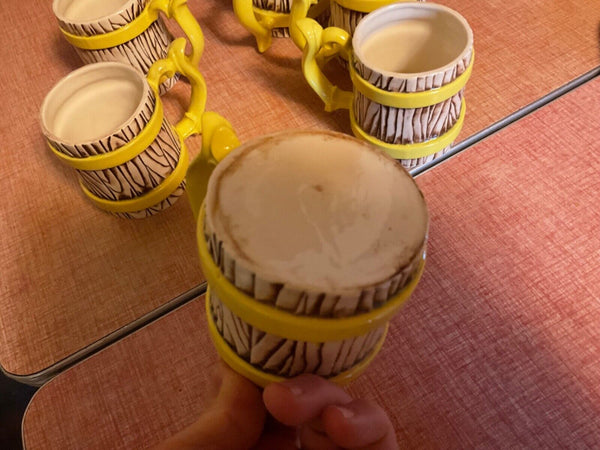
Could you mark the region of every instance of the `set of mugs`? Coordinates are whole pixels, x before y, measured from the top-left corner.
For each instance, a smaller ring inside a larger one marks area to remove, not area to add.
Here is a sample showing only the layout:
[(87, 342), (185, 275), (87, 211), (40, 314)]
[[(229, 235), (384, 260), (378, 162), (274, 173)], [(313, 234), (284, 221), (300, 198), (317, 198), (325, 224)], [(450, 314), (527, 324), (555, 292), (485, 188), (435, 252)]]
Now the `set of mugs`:
[[(323, 100), (327, 110), (348, 109), (356, 138), (326, 131), (295, 131), (265, 136), (240, 145), (230, 123), (215, 112), (205, 111), (207, 87), (198, 65), (204, 46), (202, 31), (183, 0), (54, 0), (53, 8), (64, 36), (87, 64), (56, 83), (41, 106), (41, 127), (52, 152), (78, 172), (82, 190), (97, 207), (126, 218), (145, 218), (169, 207), (186, 190), (197, 225), (197, 242), (202, 268), (210, 287), (205, 304), (211, 337), (221, 357), (235, 370), (260, 385), (309, 371), (345, 384), (369, 365), (384, 343), (389, 321), (416, 288), (424, 269), (429, 219), (423, 195), (404, 168), (446, 151), (460, 130), (465, 112), (463, 90), (473, 64), (472, 32), (464, 19), (453, 10), (433, 3), (407, 2), (386, 5), (374, 0), (293, 1), (291, 11), (262, 12), (246, 0), (233, 0), (236, 15), (251, 14), (248, 27), (256, 32), (260, 50), (267, 49), (272, 35), (288, 33), (302, 51), (302, 70), (309, 84)], [(160, 95), (174, 85), (181, 74), (191, 83), (189, 108), (175, 126), (165, 117)], [(354, 91), (340, 90), (321, 70), (333, 57), (346, 61)], [(201, 133), (203, 146), (198, 156), (189, 163), (185, 139)], [(160, 14), (178, 22), (187, 38), (172, 39)], [(332, 20), (344, 13), (345, 28), (321, 26), (330, 14)]]
[[(87, 65), (71, 73), (56, 84), (47, 95), (41, 107), (41, 126), (49, 146), (55, 155), (77, 171), (82, 191), (97, 207), (125, 218), (146, 218), (171, 206), (184, 192), (189, 161), (184, 139), (202, 132), (204, 148), (198, 158), (210, 169), (216, 164), (215, 154), (220, 157), (239, 143), (231, 126), (225, 119), (215, 113), (205, 111), (207, 91), (204, 79), (197, 67), (205, 44), (200, 26), (187, 7), (186, 0), (119, 0), (103, 2), (92, 0), (54, 0), (53, 8), (62, 32)], [(164, 113), (160, 95), (174, 85), (180, 73), (187, 78), (191, 86), (191, 100), (183, 118), (173, 126)], [(179, 23), (187, 38), (172, 39), (159, 13)], [(189, 41), (191, 50), (188, 55), (185, 49)]]
[[(332, 0), (328, 1), (294, 0), (286, 13), (282, 11), (288, 1), (260, 2), (249, 0), (234, 0), (234, 6), (238, 19), (256, 38), (259, 51), (265, 51), (271, 44), (271, 36), (275, 27), (287, 26), (292, 40), (303, 51), (302, 70), (308, 83), (324, 102), (326, 111), (337, 109), (348, 109), (353, 133), (357, 137), (370, 142), (400, 161), (408, 170), (420, 166), (447, 153), (461, 130), (465, 115), (464, 88), (471, 74), (474, 60), (473, 33), (466, 20), (459, 14), (449, 8), (434, 3), (406, 2), (394, 3), (388, 0)], [(323, 66), (334, 56), (345, 62), (353, 87), (353, 92), (343, 91), (329, 81), (322, 72)], [(329, 27), (323, 28), (323, 17), (328, 18)], [(261, 3), (269, 3), (270, 9), (260, 8)]]

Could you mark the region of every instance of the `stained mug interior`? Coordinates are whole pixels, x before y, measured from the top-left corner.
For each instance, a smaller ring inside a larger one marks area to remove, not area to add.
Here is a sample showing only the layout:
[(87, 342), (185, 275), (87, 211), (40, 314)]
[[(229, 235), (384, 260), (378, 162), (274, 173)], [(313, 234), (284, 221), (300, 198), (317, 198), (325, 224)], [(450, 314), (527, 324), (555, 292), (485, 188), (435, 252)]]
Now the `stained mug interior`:
[[(72, 158), (86, 158), (109, 153), (134, 140), (153, 118), (157, 100), (144, 75), (135, 68), (121, 63), (103, 62), (84, 66), (60, 80), (47, 95), (41, 107), (41, 128), (48, 142), (55, 150)], [(157, 117), (162, 124), (157, 136), (162, 142), (155, 140), (132, 159), (119, 166), (100, 170), (78, 170), (83, 188), (98, 197), (113, 201), (133, 199), (155, 188), (170, 175), (178, 164), (181, 154), (180, 142), (164, 117)], [(127, 217), (145, 217), (168, 207), (184, 190), (180, 185), (169, 197), (145, 210), (123, 214)]]

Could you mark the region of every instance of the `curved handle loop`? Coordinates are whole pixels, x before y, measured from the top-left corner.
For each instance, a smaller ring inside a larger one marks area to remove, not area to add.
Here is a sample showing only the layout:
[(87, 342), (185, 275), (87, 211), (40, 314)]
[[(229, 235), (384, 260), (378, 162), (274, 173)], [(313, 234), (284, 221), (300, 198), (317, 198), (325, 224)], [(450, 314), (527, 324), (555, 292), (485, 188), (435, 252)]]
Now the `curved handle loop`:
[(200, 153), (194, 159), (190, 165), (187, 172), (187, 185), (188, 199), (190, 203), (194, 217), (197, 220), (202, 203), (206, 195), (209, 178), (217, 164), (232, 150), (240, 144), (238, 139), (230, 123), (224, 118), (218, 114), (213, 112), (205, 112), (202, 117), (202, 148)]
[(148, 71), (147, 78), (149, 84), (158, 98), (159, 86), (164, 79), (172, 77), (177, 73), (183, 74), (189, 81), (191, 85), (191, 97), (189, 106), (183, 117), (174, 127), (179, 136), (184, 139), (194, 134), (200, 133), (202, 129), (201, 120), (201, 116), (204, 111), (206, 103), (207, 92), (205, 80), (201, 74), (185, 53), (186, 40), (183, 38), (178, 38), (171, 43), (166, 58), (156, 61)]
[(290, 23), (289, 27), (290, 31), (290, 37), (297, 47), (302, 50), (306, 46), (306, 41), (302, 33), (298, 28), (298, 21), (308, 16), (311, 5), (317, 5), (314, 7), (320, 9), (319, 13), (315, 13), (315, 17), (323, 11), (321, 9), (324, 4), (329, 4), (329, 0), (319, 2), (319, 0), (293, 0), (290, 10)]
[(282, 22), (280, 26), (285, 27), (289, 25), (289, 19), (286, 14), (273, 12), (269, 15), (262, 15), (257, 17), (256, 11), (251, 0), (233, 0), (233, 9), (236, 16), (240, 22), (256, 39), (258, 50), (261, 53), (265, 52), (272, 44), (272, 36), (271, 31), (275, 26), (276, 21)]
[(243, 26), (255, 37), (260, 54), (264, 52), (272, 45), (272, 30), (275, 28), (282, 28), (289, 27), (291, 38), (300, 49), (304, 48), (304, 38), (295, 25), (298, 20), (307, 17), (317, 17), (329, 8), (329, 0), (293, 0), (290, 9), (290, 13), (279, 12), (261, 9), (254, 6), (252, 0), (233, 0), (233, 7), (235, 15)]
[(177, 72), (187, 77), (191, 85), (191, 98), (189, 106), (183, 117), (174, 127), (182, 141), (194, 134), (202, 133), (202, 149), (187, 169), (188, 198), (196, 217), (206, 193), (208, 180), (217, 163), (225, 157), (231, 150), (239, 145), (239, 141), (231, 125), (225, 118), (214, 112), (205, 112), (207, 93), (206, 83), (203, 77), (191, 60), (185, 53), (186, 39), (178, 38), (171, 45), (167, 58), (157, 61), (150, 69), (147, 76), (148, 82), (158, 98), (158, 88), (163, 79), (171, 77)]
[(202, 31), (197, 21), (187, 6), (187, 0), (151, 0), (148, 6), (149, 11), (163, 12), (167, 18), (173, 18), (179, 25), (184, 32), (191, 45), (191, 53), (189, 57), (194, 66), (198, 65), (204, 49), (204, 39)]
[(297, 21), (296, 25), (304, 37), (306, 44), (303, 49), (302, 68), (304, 76), (308, 83), (324, 102), (326, 111), (332, 111), (338, 109), (350, 109), (353, 95), (351, 91), (345, 91), (334, 85), (324, 74), (319, 63), (325, 54), (329, 57), (339, 54), (350, 55), (351, 37), (346, 31), (336, 27), (330, 27), (323, 29), (314, 19), (305, 18)]

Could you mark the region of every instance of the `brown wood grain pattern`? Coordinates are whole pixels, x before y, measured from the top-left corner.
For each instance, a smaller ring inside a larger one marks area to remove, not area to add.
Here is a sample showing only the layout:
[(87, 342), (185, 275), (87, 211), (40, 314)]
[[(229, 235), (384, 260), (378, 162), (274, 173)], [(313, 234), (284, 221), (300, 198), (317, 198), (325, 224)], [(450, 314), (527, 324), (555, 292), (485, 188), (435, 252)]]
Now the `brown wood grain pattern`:
[[(600, 189), (600, 145), (597, 140), (600, 77), (592, 81), (417, 178), (427, 200), (432, 219), (426, 272), (413, 297), (393, 321), (381, 354), (350, 388), (352, 394), (373, 399), (386, 409), (396, 429), (401, 448), (593, 448), (600, 440), (600, 346), (600, 234), (600, 210), (596, 207)], [(199, 298), (60, 375), (37, 392), (24, 418), (24, 438), (27, 448), (140, 448), (150, 446), (193, 421), (205, 406), (211, 389), (203, 382), (215, 357), (207, 334), (203, 300)]]
[[(28, 375), (46, 368), (151, 311), (202, 281), (196, 254), (192, 213), (184, 198), (158, 216), (138, 222), (118, 219), (95, 209), (82, 195), (72, 170), (60, 164), (46, 147), (39, 127), (38, 112), (44, 96), (59, 79), (82, 64), (74, 51), (61, 35), (49, 2), (24, 1), (7, 3), (0, 18), (5, 45), (0, 47), (3, 64), (0, 81), (5, 88), (0, 106), (2, 133), (0, 180), (2, 208), (0, 222), (0, 365), (11, 374)], [(469, 105), (462, 135), (463, 139), (600, 64), (597, 25), (600, 19), (600, 2), (531, 0), (508, 5), (498, 0), (484, 2), (449, 0), (444, 3), (464, 14), (474, 30), (477, 62), (465, 93)], [(288, 128), (323, 128), (350, 133), (348, 111), (324, 112), (321, 100), (309, 89), (300, 72), (300, 53), (289, 39), (278, 39), (264, 55), (257, 54), (254, 38), (235, 20), (229, 0), (191, 0), (188, 4), (203, 28), (207, 44), (200, 65), (209, 89), (207, 108), (228, 117), (242, 140)], [(172, 119), (180, 115), (187, 104), (188, 85), (179, 82), (165, 97), (167, 115)], [(196, 155), (201, 139), (192, 137), (189, 142), (190, 152)], [(342, 73), (333, 67), (332, 72), (342, 81)]]

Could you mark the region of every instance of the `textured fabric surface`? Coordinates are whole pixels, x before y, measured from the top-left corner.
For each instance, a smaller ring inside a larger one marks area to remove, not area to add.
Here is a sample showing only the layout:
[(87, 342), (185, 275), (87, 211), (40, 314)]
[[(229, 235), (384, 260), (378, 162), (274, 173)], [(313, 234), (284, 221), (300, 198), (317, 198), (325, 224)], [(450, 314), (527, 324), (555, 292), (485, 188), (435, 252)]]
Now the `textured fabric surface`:
[[(389, 413), (403, 448), (593, 448), (600, 442), (600, 243), (600, 145), (597, 140), (600, 77), (574, 91), (417, 178), (432, 215), (426, 272), (412, 299), (391, 324), (382, 352), (350, 389), (353, 394), (377, 400)], [(188, 304), (63, 373), (37, 392), (24, 418), (24, 437), (27, 448), (142, 448), (153, 444), (193, 421), (205, 405), (211, 389), (206, 383), (208, 366), (217, 359), (207, 336), (203, 298)]]
[[(60, 78), (81, 65), (73, 49), (63, 40), (51, 10), (51, 2), (27, 0), (5, 3), (0, 19), (2, 34), (0, 83), (5, 87), (0, 108), (2, 144), (0, 239), (0, 364), (6, 371), (20, 376), (36, 373), (124, 326), (202, 281), (195, 252), (192, 215), (185, 198), (161, 215), (142, 221), (122, 221), (95, 209), (82, 195), (72, 170), (60, 164), (46, 148), (39, 127), (38, 112), (44, 96)], [(469, 105), (462, 137), (468, 136), (600, 64), (597, 27), (600, 16), (600, 2), (534, 0), (507, 5), (499, 0), (483, 2), (450, 0), (446, 3), (464, 14), (474, 29), (477, 62), (466, 92)], [(279, 38), (263, 56), (256, 52), (254, 38), (236, 22), (229, 0), (192, 0), (188, 4), (205, 32), (206, 49), (200, 64), (209, 88), (208, 107), (229, 118), (242, 140), (286, 128), (325, 128), (350, 133), (348, 112), (324, 113), (321, 101), (308, 87), (300, 72), (300, 53), (289, 40)], [(182, 114), (190, 87), (180, 82), (166, 97), (166, 113), (173, 118)], [(190, 152), (196, 154), (200, 139), (190, 139)], [(342, 73), (332, 68), (335, 80), (343, 80)]]

